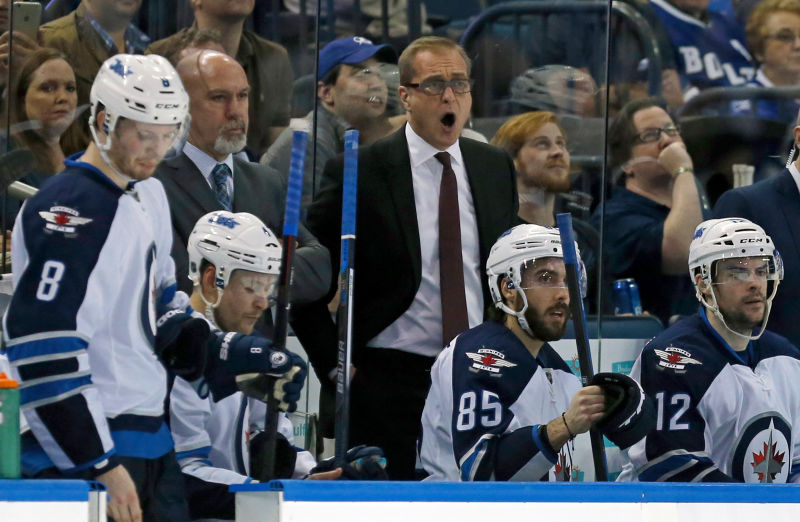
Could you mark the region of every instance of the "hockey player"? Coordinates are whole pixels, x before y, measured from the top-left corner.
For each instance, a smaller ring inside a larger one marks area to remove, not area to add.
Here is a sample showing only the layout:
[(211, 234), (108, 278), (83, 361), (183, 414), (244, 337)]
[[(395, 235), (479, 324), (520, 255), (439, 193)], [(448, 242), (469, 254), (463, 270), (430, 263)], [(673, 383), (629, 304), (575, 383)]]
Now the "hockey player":
[(184, 132), (187, 123), (188, 97), (176, 72), (163, 57), (118, 55), (106, 60), (92, 83), (90, 129), (94, 137), (86, 151), (67, 160), (65, 170), (49, 180), (24, 205), (14, 227), (12, 250), (14, 293), (3, 323), (5, 346), (14, 377), (21, 382), (21, 409), (31, 430), (22, 436), (23, 474), (27, 477), (97, 479), (108, 489), (108, 514), (116, 520), (188, 521), (183, 485), (164, 411), (168, 374), (159, 356), (169, 368), (199, 386), (205, 383), (220, 394), (233, 378), (203, 380), (224, 366), (241, 373), (274, 369), (278, 375), (292, 368), (287, 358), (274, 365), (266, 343), (256, 357), (231, 345), (221, 351), (224, 339), (214, 335), (208, 349), (186, 350), (210, 339), (206, 321), (190, 318), (187, 295), (175, 291), (174, 264), (170, 256), (172, 236), (168, 204), (160, 181), (149, 179), (161, 159)]
[[(489, 287), (495, 306), (490, 320), (457, 336), (438, 357), (431, 371), (431, 385), (422, 416), (423, 434), (420, 449), (421, 462), (430, 479), (439, 481), (508, 480), (521, 481), (570, 480), (574, 445), (566, 443), (583, 433), (604, 416), (606, 396), (600, 386), (583, 386), (548, 342), (561, 339), (569, 316), (569, 296), (559, 230), (537, 225), (519, 225), (506, 232), (492, 247), (487, 262)], [(624, 417), (631, 418), (630, 425), (638, 427), (641, 412), (638, 405)], [(588, 450), (588, 439), (576, 451)]]
[[(188, 382), (178, 377), (172, 388), (170, 398), (170, 424), (180, 465), (185, 478), (190, 513), (192, 518), (234, 519), (234, 495), (227, 490), (230, 484), (246, 483), (262, 475), (258, 469), (266, 408), (263, 393), (244, 387), (254, 398), (238, 392), (218, 402), (200, 398)], [(191, 303), (195, 316), (204, 317), (215, 331), (237, 332), (241, 337), (260, 335), (254, 328), (257, 320), (270, 305), (269, 300), (279, 273), (282, 253), (278, 239), (255, 215), (216, 210), (200, 218), (190, 235), (187, 248), (189, 256), (189, 275), (194, 287)], [(312, 455), (291, 445), (293, 426), (286, 414), (280, 413), (275, 478), (305, 478), (317, 464)], [(295, 411), (302, 382), (288, 393), (278, 393), (282, 410)], [(343, 474), (341, 468), (312, 476), (316, 479), (337, 479)], [(377, 455), (377, 447), (359, 454), (358, 459)]]
[(772, 302), (783, 274), (782, 261), (770, 238), (759, 226), (739, 217), (704, 221), (696, 229), (689, 253), (689, 269), (701, 307), (699, 313), (676, 323), (649, 342), (633, 366), (632, 375), (657, 405), (657, 426), (648, 436), (627, 450), (629, 460), (618, 480), (660, 481), (800, 482), (800, 391), (797, 386), (800, 375), (800, 352), (784, 338), (765, 330)]

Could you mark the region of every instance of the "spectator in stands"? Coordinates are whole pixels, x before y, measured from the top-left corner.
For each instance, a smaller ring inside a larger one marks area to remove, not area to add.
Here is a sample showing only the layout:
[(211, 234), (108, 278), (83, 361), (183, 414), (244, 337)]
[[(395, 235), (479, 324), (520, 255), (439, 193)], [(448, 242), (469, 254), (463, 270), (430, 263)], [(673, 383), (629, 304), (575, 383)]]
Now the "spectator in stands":
[[(346, 37), (331, 42), (322, 49), (319, 55), (318, 91), (319, 103), (316, 118), (316, 143), (310, 138), (306, 153), (302, 208), (304, 215), (319, 187), (323, 169), (328, 159), (344, 151), (344, 131), (353, 128), (360, 132), (360, 144), (365, 145), (385, 136), (398, 128), (405, 120), (405, 116), (389, 117), (386, 109), (388, 93), (387, 86), (380, 73), (382, 63), (396, 62), (397, 54), (388, 44), (378, 45), (363, 37)], [(261, 162), (275, 169), (287, 180), (290, 165), (293, 129), (286, 129), (261, 158)], [(313, 110), (305, 118), (309, 129), (315, 119)]]
[[(72, 68), (63, 56), (56, 49), (40, 48), (32, 53), (14, 71), (11, 86), (6, 103), (8, 108), (10, 141), (9, 148), (31, 150), (35, 157), (35, 170), (21, 178), (22, 182), (38, 188), (46, 179), (64, 169), (65, 149), (72, 150), (79, 147), (79, 131), (74, 123), (77, 101), (76, 79)], [(10, 198), (6, 204), (6, 226), (11, 227), (21, 203)]]
[[(197, 220), (206, 213), (217, 210), (253, 213), (272, 230), (281, 230), (286, 188), (280, 175), (270, 167), (246, 161), (233, 155), (244, 147), (248, 124), (248, 99), (250, 91), (243, 67), (229, 55), (204, 49), (182, 59), (176, 67), (189, 95), (192, 123), (188, 138), (180, 154), (161, 163), (156, 170), (155, 176), (163, 183), (170, 205), (174, 235), (172, 254), (176, 267), (176, 278), (179, 288), (191, 292), (192, 286), (188, 278), (188, 256), (185, 245)], [(294, 277), (304, 284), (296, 286), (292, 294), (293, 303), (317, 299), (327, 292), (330, 276), (328, 251), (302, 226), (298, 234), (299, 246), (295, 252)]]
[[(501, 126), (492, 140), (491, 144), (505, 149), (513, 159), (517, 173), (517, 189), (519, 197), (519, 217), (526, 223), (552, 227), (556, 226), (554, 211), (557, 195), (570, 191), (570, 154), (567, 144), (567, 136), (554, 113), (542, 111), (540, 112), (529, 112), (513, 117)], [(590, 224), (578, 219), (573, 219), (573, 223), (587, 273), (590, 289), (596, 284), (596, 263), (599, 239), (595, 230)]]
[(634, 278), (639, 287), (643, 309), (657, 316), (666, 324), (672, 315), (693, 313), (696, 308), (691, 282), (686, 273), (689, 246), (694, 229), (703, 218), (691, 159), (681, 138), (678, 127), (654, 97), (630, 101), (618, 114), (609, 131), (609, 145), (612, 168), (620, 169), (620, 185), (605, 205), (604, 215), (598, 210), (593, 217), (593, 224), (599, 229), (600, 219), (605, 219), (605, 258), (609, 264), (608, 271), (616, 278)]
[(731, 13), (708, 9), (709, 0), (648, 0), (655, 10), (670, 38), (678, 61), (678, 68), (686, 100), (695, 95), (701, 90), (712, 87), (742, 86), (753, 77), (755, 69), (751, 55), (747, 50), (744, 30)]
[(596, 98), (597, 88), (595, 81), (588, 73), (573, 67), (562, 65), (546, 65), (546, 66), (529, 69), (512, 81), (511, 86), (511, 101), (514, 109), (548, 111), (560, 114), (572, 114), (584, 117), (597, 116)]
[(200, 50), (212, 50), (225, 53), (221, 33), (215, 29), (199, 29), (193, 27), (188, 30), (185, 40), (182, 43), (183, 47), (175, 49), (168, 58), (175, 66), (183, 58)]
[[(737, 188), (724, 193), (717, 202), (714, 208), (714, 217), (742, 217), (750, 220), (763, 228), (766, 234), (770, 236), (781, 255), (785, 266), (785, 277), (775, 298), (770, 319), (770, 330), (787, 338), (796, 346), (800, 346), (800, 302), (797, 298), (800, 293), (800, 212), (800, 193), (797, 188), (800, 183), (800, 158), (793, 162), (782, 172), (776, 176), (768, 178), (746, 187)], [(795, 149), (800, 143), (800, 117), (794, 129)]]
[[(756, 5), (747, 21), (746, 32), (751, 52), (760, 65), (755, 76), (747, 85), (757, 87), (800, 87), (800, 0), (764, 0)], [(761, 117), (789, 122), (793, 120), (800, 107), (797, 100), (783, 99), (781, 100), (761, 100), (756, 103), (755, 114)], [(749, 100), (733, 102), (733, 112), (738, 114), (751, 113), (753, 108)]]
[[(253, 95), (250, 101), (249, 115), (251, 124), (247, 138), (248, 153), (251, 158), (258, 158), (269, 146), (289, 123), (290, 100), (294, 75), (286, 49), (280, 45), (262, 38), (252, 31), (244, 29), (244, 22), (254, 9), (255, 0), (228, 2), (224, 0), (191, 0), (195, 18), (193, 29), (214, 29), (220, 32), (225, 52), (236, 59), (244, 69)], [(169, 55), (173, 49), (186, 47), (184, 43), (187, 37), (191, 37), (191, 28), (184, 28), (173, 35), (153, 43), (146, 52)]]
[[(141, 5), (141, 0), (131, 0), (127, 2), (120, 2), (112, 0), (83, 0), (75, 10), (67, 15), (43, 25), (40, 31), (42, 45), (60, 50), (63, 55), (68, 57), (74, 69), (77, 82), (78, 105), (82, 106), (89, 103), (90, 90), (95, 77), (102, 63), (108, 58), (118, 53), (141, 54), (150, 42), (150, 38), (131, 23)], [(82, 127), (84, 131), (80, 150), (89, 143), (88, 125), (84, 123)], [(68, 154), (78, 150), (68, 150)]]

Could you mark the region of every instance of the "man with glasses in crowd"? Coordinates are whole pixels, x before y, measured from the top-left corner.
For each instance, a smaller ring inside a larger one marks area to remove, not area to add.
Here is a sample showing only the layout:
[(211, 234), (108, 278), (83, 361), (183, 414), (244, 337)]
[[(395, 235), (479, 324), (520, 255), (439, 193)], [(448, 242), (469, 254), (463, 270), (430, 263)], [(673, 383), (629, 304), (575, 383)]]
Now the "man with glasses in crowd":
[(612, 167), (619, 169), (619, 185), (605, 206), (604, 215), (598, 210), (592, 221), (599, 230), (601, 218), (605, 220), (605, 240), (608, 272), (616, 278), (634, 278), (638, 284), (643, 309), (657, 316), (666, 325), (672, 315), (692, 313), (696, 307), (689, 283), (685, 276), (685, 267), (693, 229), (703, 218), (698, 191), (695, 181), (692, 161), (681, 138), (678, 127), (656, 99), (646, 98), (630, 102), (620, 111), (609, 131), (609, 143)]
[(797, 408), (800, 392), (796, 384), (800, 376), (800, 351), (785, 338), (765, 330), (773, 300), (783, 275), (783, 265), (777, 249), (761, 227), (745, 219), (728, 218), (704, 221), (696, 229), (690, 248), (688, 266), (701, 306), (699, 313), (684, 319), (664, 331), (648, 343), (634, 365), (631, 374), (655, 403), (657, 411), (656, 429), (623, 453), (630, 460), (624, 465), (620, 480), (697, 482), (740, 482), (773, 483), (800, 482), (800, 413)]
[[(480, 274), (494, 240), (515, 223), (518, 205), (513, 164), (504, 151), (459, 136), (469, 116), (471, 105), (470, 61), (461, 47), (446, 38), (424, 37), (412, 42), (399, 58), (401, 100), (408, 114), (409, 123), (397, 132), (359, 151), (358, 218), (357, 240), (370, 248), (356, 248), (357, 284), (353, 323), (355, 372), (351, 386), (350, 446), (361, 443), (383, 447), (388, 461), (387, 471), (391, 479), (414, 479), (415, 443), (429, 382), (430, 368), (439, 352), (457, 334), (484, 321), (484, 303), (489, 300), (488, 287)], [(328, 297), (310, 305), (293, 307), (293, 326), (321, 380), (331, 385), (337, 361), (337, 331), (326, 306), (337, 286), (333, 280)], [(326, 164), (320, 191), (309, 210), (307, 225), (331, 253), (333, 273), (338, 273), (343, 158), (339, 155)]]

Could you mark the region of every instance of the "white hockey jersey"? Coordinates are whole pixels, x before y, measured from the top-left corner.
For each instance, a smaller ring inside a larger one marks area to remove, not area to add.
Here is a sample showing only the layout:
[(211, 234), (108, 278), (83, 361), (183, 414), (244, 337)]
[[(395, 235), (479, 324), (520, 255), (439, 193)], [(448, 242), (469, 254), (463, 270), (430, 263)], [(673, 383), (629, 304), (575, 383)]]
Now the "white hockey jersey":
[(429, 480), (444, 481), (501, 480), (528, 481), (547, 481), (594, 480), (589, 438), (585, 433), (576, 438), (573, 451), (570, 442), (555, 455), (538, 437), (536, 428), (557, 418), (567, 409), (573, 396), (581, 387), (581, 383), (551, 346), (544, 344), (536, 359), (512, 332), (502, 324), (489, 321), (459, 335), (439, 355), (431, 371), (431, 386), (422, 415), (422, 437), (420, 443), (420, 458)]
[(800, 481), (800, 352), (786, 339), (768, 331), (758, 340), (750, 342), (745, 352), (735, 352), (709, 324), (704, 311), (680, 321), (649, 342), (633, 366), (631, 376), (638, 381), (657, 407), (657, 428), (622, 454), (628, 460), (618, 480), (697, 482), (701, 481), (774, 482)]
[[(250, 482), (248, 440), (252, 433), (263, 431), (266, 414), (266, 404), (237, 392), (217, 402), (210, 397), (202, 399), (188, 382), (177, 377), (170, 392), (170, 427), (175, 443), (176, 454), (182, 470), (186, 477), (187, 498), (192, 516), (213, 517), (220, 519), (233, 519), (233, 494), (228, 492), (228, 485)], [(298, 448), (293, 478), (303, 478), (317, 464), (310, 452)], [(279, 418), (278, 431), (289, 441), (293, 441), (293, 425), (287, 415), (281, 411)], [(208, 320), (196, 310), (193, 315)], [(219, 330), (210, 320), (211, 329)]]
[(138, 182), (123, 191), (95, 167), (71, 158), (65, 171), (45, 182), (37, 194), (24, 203), (12, 232), (12, 251), (14, 293), (3, 322), (6, 350), (14, 378), (20, 381), (21, 409), (34, 435), (23, 439), (23, 472), (27, 477), (54, 464), (66, 473), (91, 468), (102, 469), (115, 454), (132, 457), (157, 458), (172, 449), (172, 440), (165, 422), (166, 371), (154, 353), (156, 299), (168, 304), (176, 298), (173, 261), (170, 256), (172, 234), (169, 208), (161, 182), (154, 179)]

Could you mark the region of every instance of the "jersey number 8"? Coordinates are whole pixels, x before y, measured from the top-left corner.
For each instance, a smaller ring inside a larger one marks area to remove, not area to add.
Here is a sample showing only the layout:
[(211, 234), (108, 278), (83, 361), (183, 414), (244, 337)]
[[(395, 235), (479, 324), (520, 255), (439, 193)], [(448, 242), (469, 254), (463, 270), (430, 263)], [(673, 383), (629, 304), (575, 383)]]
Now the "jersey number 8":
[[(484, 390), (481, 393), (480, 422), (483, 427), (488, 428), (494, 427), (500, 424), (502, 419), (502, 406), (499, 400), (499, 396), (495, 393)], [(467, 431), (475, 428), (476, 417), (477, 395), (475, 391), (469, 391), (462, 394), (459, 400), (459, 411), (456, 423), (456, 429), (459, 431)]]
[(54, 299), (58, 291), (60, 282), (63, 277), (65, 269), (65, 265), (59, 261), (49, 260), (44, 263), (41, 276), (40, 282), (37, 289), (36, 298), (42, 301), (48, 302)]

